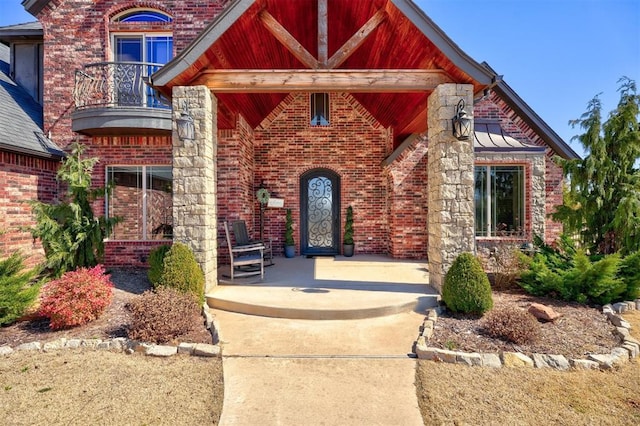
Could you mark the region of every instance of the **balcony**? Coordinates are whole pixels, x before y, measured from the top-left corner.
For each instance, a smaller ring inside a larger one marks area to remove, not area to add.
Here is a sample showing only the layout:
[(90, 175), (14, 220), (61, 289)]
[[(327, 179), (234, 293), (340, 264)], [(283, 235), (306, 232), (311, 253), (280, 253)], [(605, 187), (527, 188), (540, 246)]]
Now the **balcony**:
[(146, 79), (163, 65), (159, 64), (136, 62), (105, 62), (85, 65), (82, 70), (76, 70), (73, 96), (76, 110), (71, 114), (73, 131), (93, 136), (142, 134), (147, 135), (166, 135), (172, 132), (171, 104), (168, 99), (146, 84)]

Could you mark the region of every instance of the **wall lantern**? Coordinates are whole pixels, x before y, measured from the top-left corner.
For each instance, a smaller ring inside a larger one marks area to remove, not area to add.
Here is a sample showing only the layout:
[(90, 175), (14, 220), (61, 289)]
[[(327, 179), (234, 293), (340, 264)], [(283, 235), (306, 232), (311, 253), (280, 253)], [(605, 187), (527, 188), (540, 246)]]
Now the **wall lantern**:
[(455, 110), (455, 114), (452, 119), (453, 131), (453, 135), (459, 140), (468, 140), (470, 137), (472, 132), (471, 125), (472, 120), (467, 117), (467, 113), (464, 109), (465, 103), (462, 98), (458, 103)]
[(194, 121), (192, 117), (189, 112), (188, 105), (187, 101), (183, 101), (183, 109), (180, 116), (176, 121), (178, 136), (181, 141), (189, 140), (193, 140), (195, 137), (195, 128)]

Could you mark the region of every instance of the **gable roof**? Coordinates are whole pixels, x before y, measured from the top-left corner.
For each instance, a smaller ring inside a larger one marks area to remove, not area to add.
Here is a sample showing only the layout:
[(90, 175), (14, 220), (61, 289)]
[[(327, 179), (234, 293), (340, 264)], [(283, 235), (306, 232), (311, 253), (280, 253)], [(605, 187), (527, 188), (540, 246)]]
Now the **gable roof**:
[(42, 107), (22, 88), (9, 77), (9, 48), (0, 43), (0, 149), (39, 157), (58, 160), (65, 155), (63, 151), (46, 137), (42, 131)]
[(31, 22), (0, 27), (0, 41), (6, 44), (17, 41), (24, 40), (43, 40), (43, 28), (40, 22), (34, 21), (36, 22)]

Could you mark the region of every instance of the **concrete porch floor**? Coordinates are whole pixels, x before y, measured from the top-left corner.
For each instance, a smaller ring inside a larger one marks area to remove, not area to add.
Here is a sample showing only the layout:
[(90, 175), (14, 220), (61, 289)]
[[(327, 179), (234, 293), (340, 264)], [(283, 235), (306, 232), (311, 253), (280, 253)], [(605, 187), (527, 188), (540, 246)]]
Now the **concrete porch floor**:
[(215, 309), (245, 314), (279, 318), (326, 320), (358, 319), (386, 316), (413, 311), (422, 313), (428, 307), (436, 305), (439, 297), (436, 291), (428, 285), (427, 261), (416, 261), (398, 260), (376, 255), (357, 255), (348, 259), (341, 256), (308, 258), (301, 256), (289, 259), (280, 256), (274, 259), (275, 265), (266, 267), (264, 281), (258, 276), (235, 279), (232, 283), (228, 276), (228, 266), (219, 269), (219, 284), (214, 291), (206, 295), (209, 306)]

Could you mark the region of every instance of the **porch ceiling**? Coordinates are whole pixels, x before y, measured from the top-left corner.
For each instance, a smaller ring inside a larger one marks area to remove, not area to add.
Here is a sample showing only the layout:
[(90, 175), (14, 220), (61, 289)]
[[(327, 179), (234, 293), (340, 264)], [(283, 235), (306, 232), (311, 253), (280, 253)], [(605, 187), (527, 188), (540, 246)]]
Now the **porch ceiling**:
[[(440, 77), (434, 84), (446, 81), (473, 84), (476, 93), (490, 84), (492, 75), (459, 50), (429, 18), (409, 0), (236, 0), (231, 2), (221, 16), (205, 31), (209, 36), (201, 36), (167, 67), (180, 70), (176, 72), (161, 70), (159, 79), (154, 76), (154, 83), (167, 94), (174, 85), (206, 84), (217, 70), (278, 70), (292, 72), (313, 69), (334, 74), (329, 70), (386, 70), (396, 72), (395, 78), (402, 78), (401, 70), (431, 70)], [(359, 90), (337, 85), (339, 91), (350, 92), (384, 126), (393, 128), (397, 144), (410, 134), (426, 131), (427, 98), (435, 86), (383, 88), (373, 85), (365, 89), (366, 81), (357, 82)], [(241, 113), (254, 128), (294, 89), (284, 85), (254, 92), (246, 87), (256, 87), (256, 83), (245, 79), (243, 83), (235, 82), (226, 89), (242, 86), (242, 90), (225, 90), (211, 86), (222, 105), (218, 120), (218, 128), (234, 128), (236, 115)], [(318, 88), (311, 84), (304, 90), (298, 87), (297, 91), (325, 91), (327, 86)]]

